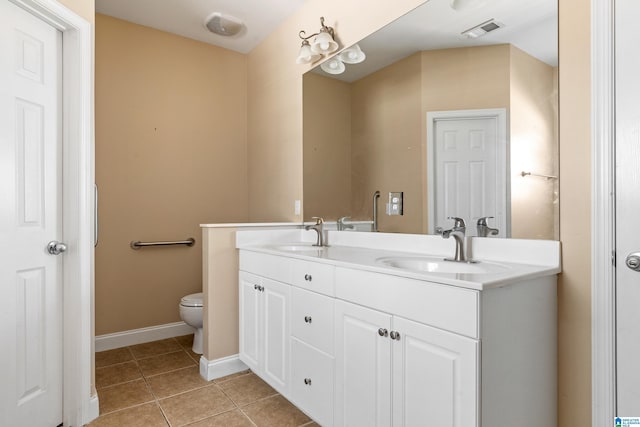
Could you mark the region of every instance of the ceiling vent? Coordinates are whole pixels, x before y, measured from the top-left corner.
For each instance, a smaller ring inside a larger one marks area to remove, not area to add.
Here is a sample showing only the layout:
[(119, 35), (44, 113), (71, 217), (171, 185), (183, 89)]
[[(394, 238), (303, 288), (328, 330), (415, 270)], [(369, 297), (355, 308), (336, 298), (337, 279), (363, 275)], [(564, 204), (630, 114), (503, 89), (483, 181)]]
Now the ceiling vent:
[(477, 38), (482, 36), (488, 33), (496, 30), (505, 26), (501, 23), (494, 20), (496, 19), (491, 19), (460, 33), (464, 36), (468, 38)]
[(208, 17), (205, 22), (205, 25), (209, 31), (222, 36), (233, 36), (239, 34), (244, 29), (244, 25), (242, 21), (234, 16), (222, 14), (218, 12), (215, 12)]

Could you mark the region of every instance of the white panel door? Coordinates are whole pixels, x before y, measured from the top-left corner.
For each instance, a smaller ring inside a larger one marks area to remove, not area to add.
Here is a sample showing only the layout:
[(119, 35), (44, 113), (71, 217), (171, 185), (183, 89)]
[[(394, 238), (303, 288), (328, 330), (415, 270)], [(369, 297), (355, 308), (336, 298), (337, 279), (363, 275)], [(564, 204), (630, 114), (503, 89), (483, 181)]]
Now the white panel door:
[(478, 341), (400, 318), (393, 317), (393, 330), (399, 334), (399, 338), (393, 344), (393, 427), (407, 426), (471, 427), (478, 425), (479, 386), (478, 379)]
[(637, 73), (640, 68), (640, 57), (637, 53), (637, 41), (640, 34), (637, 23), (640, 19), (640, 3), (636, 0), (615, 0), (616, 13), (616, 52), (615, 57), (616, 69), (616, 244), (617, 261), (616, 265), (617, 359), (617, 416), (640, 417), (640, 317), (637, 312), (640, 305), (640, 272), (626, 267), (626, 257), (636, 252), (640, 257), (640, 223), (637, 218), (640, 211), (640, 80)]
[(264, 337), (264, 364), (263, 369), (265, 380), (281, 393), (287, 395), (289, 383), (290, 335), (290, 285), (263, 278), (262, 282), (263, 286), (261, 290), (264, 307), (262, 324)]
[(391, 324), (391, 315), (352, 304), (337, 300), (335, 307), (335, 352), (336, 370), (335, 393), (335, 427), (387, 427), (391, 425), (391, 341), (388, 336)]
[(45, 249), (49, 241), (63, 240), (61, 222), (61, 156), (60, 119), (61, 33), (6, 0), (0, 0), (0, 126), (0, 260), (0, 336), (2, 343), (0, 358), (0, 426), (57, 426), (62, 420), (62, 257), (49, 254)]
[[(505, 237), (507, 232), (506, 213), (506, 156), (499, 126), (501, 124), (498, 117), (464, 117), (464, 112), (460, 112), (461, 117), (435, 118), (433, 122), (432, 140), (433, 148), (430, 153), (434, 158), (428, 162), (435, 169), (430, 175), (433, 182), (428, 185), (434, 194), (429, 194), (428, 202), (436, 204), (429, 209), (433, 214), (429, 229), (434, 231), (437, 227), (448, 228), (453, 224), (447, 217), (462, 217), (469, 225), (473, 225), (478, 218), (488, 216), (495, 217), (488, 223), (500, 230), (498, 237)], [(468, 227), (468, 235), (475, 235), (475, 227)]]
[(258, 371), (259, 367), (261, 343), (261, 335), (260, 331), (261, 327), (260, 291), (258, 290), (261, 285), (260, 278), (251, 274), (241, 271), (239, 277), (239, 329), (240, 333), (239, 338), (239, 357), (251, 370)]

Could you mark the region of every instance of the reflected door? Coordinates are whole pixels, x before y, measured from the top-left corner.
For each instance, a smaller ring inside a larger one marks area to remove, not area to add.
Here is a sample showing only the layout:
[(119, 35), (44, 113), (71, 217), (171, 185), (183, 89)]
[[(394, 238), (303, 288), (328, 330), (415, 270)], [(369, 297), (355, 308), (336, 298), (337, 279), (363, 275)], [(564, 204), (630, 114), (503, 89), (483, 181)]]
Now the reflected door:
[(0, 1), (0, 131), (0, 287), (0, 336), (2, 343), (0, 360), (0, 426), (58, 426), (62, 420), (62, 256), (51, 255), (46, 249), (48, 242), (62, 239), (60, 191), (61, 185), (60, 91), (61, 33), (8, 1)]
[(429, 192), (430, 232), (435, 232), (438, 227), (449, 229), (453, 223), (448, 217), (462, 217), (467, 223), (467, 235), (476, 235), (475, 224), (479, 217), (494, 217), (488, 220), (490, 227), (499, 229), (498, 237), (508, 237), (506, 186), (506, 143), (505, 138), (506, 130), (500, 129), (506, 122), (490, 110), (475, 110), (471, 111), (430, 113), (428, 119), (432, 147), (429, 153), (430, 158), (429, 163), (430, 173)]

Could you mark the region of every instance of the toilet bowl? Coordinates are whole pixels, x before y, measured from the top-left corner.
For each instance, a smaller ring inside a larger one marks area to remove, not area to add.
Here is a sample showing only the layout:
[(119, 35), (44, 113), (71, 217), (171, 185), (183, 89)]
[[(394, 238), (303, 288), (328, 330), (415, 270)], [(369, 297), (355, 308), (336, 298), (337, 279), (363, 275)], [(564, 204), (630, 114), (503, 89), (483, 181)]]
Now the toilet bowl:
[(203, 343), (203, 293), (195, 293), (183, 297), (180, 302), (179, 309), (181, 319), (187, 324), (195, 328), (192, 350), (194, 353), (201, 354), (203, 353), (202, 345)]

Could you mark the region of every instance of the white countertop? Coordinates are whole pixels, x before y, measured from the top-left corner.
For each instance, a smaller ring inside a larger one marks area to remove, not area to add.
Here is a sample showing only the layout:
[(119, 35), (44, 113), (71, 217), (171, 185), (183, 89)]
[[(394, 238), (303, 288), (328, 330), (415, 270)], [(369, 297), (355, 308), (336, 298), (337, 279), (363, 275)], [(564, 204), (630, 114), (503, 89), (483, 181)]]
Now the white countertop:
[[(560, 243), (551, 241), (526, 241), (514, 239), (471, 239), (471, 245), (476, 241), (477, 250), (471, 250), (477, 254), (475, 261), (491, 263), (504, 267), (504, 271), (488, 273), (454, 273), (430, 272), (393, 267), (379, 263), (380, 258), (397, 257), (436, 257), (442, 259), (453, 254), (448, 240), (443, 247), (443, 238), (436, 236), (414, 236), (421, 244), (422, 251), (411, 250), (407, 235), (386, 235), (382, 233), (363, 233), (333, 232), (347, 237), (343, 239), (333, 235), (335, 241), (354, 239), (363, 239), (370, 244), (372, 239), (381, 240), (384, 248), (374, 248), (337, 244), (314, 251), (307, 248), (303, 251), (296, 251), (281, 249), (288, 245), (311, 245), (309, 238), (310, 234), (295, 231), (257, 235), (251, 231), (237, 237), (237, 247), (244, 250), (299, 259), (349, 268), (363, 270), (477, 290), (489, 289), (536, 278), (560, 273)], [(398, 245), (389, 243), (395, 239), (406, 245), (407, 250), (398, 250)], [(301, 236), (302, 240), (294, 237)]]

